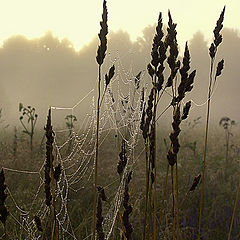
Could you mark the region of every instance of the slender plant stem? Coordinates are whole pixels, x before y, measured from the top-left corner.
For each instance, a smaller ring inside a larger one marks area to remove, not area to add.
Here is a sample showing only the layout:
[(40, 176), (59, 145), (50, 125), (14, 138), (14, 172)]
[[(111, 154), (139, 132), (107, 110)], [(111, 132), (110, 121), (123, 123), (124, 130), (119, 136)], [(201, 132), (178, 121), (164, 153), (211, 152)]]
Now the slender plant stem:
[(167, 168), (165, 179), (164, 186), (163, 197), (161, 202), (160, 211), (159, 221), (158, 225), (158, 229), (157, 236), (159, 236), (161, 223), (162, 218), (163, 214), (164, 205), (164, 201), (166, 197), (167, 182), (168, 178), (169, 168), (170, 165), (168, 163)]
[(52, 228), (51, 229), (52, 233), (51, 238), (53, 240), (54, 238), (54, 222), (56, 225), (56, 215), (55, 198), (55, 190), (54, 175), (53, 160), (53, 156), (51, 152), (50, 157), (50, 162), (51, 170), (50, 168), (51, 174), (51, 186), (52, 202), (52, 207), (53, 207), (52, 209), (50, 205), (51, 217), (51, 224)]
[(145, 204), (145, 210), (144, 225), (143, 240), (147, 239), (146, 238), (146, 231), (148, 210), (148, 203), (149, 187), (149, 167), (148, 150), (148, 144), (147, 139), (145, 143), (146, 160), (146, 187)]
[(210, 109), (211, 91), (212, 83), (213, 67), (214, 59), (211, 59), (210, 79), (209, 84), (208, 96), (207, 107), (206, 124), (205, 133), (204, 150), (204, 155), (202, 171), (202, 178), (201, 193), (200, 206), (199, 221), (198, 238), (198, 240), (200, 240), (201, 230), (201, 223), (203, 207), (204, 192), (205, 176), (206, 157), (207, 151), (208, 133), (209, 123)]
[(175, 240), (175, 204), (174, 189), (174, 181), (173, 170), (174, 166), (171, 166), (171, 173), (172, 189), (172, 226), (173, 224), (172, 231), (172, 237), (173, 235), (172, 239)]
[(176, 160), (176, 202), (177, 218), (177, 240), (179, 240), (180, 236), (179, 225), (179, 202), (178, 187), (178, 165)]
[(101, 80), (101, 65), (99, 65), (99, 69), (98, 90), (97, 110), (97, 119), (96, 138), (96, 150), (95, 154), (94, 173), (94, 196), (93, 215), (93, 232), (92, 239), (95, 240), (96, 224), (96, 220), (97, 202), (97, 189), (98, 165), (98, 159), (99, 141), (99, 131), (100, 113), (100, 102)]
[(228, 160), (229, 146), (229, 139), (230, 133), (228, 129), (227, 128), (227, 132), (226, 143), (226, 164), (228, 164)]
[(101, 99), (100, 102), (99, 108), (101, 108), (103, 101), (104, 97), (106, 93), (107, 88), (105, 88)]
[(122, 232), (122, 234), (123, 240), (127, 240), (124, 229), (125, 228), (124, 225), (121, 213), (119, 212), (121, 211), (118, 212), (121, 224)]
[[(157, 103), (157, 91), (155, 87), (154, 96), (154, 110), (153, 119), (154, 137), (154, 146), (153, 144), (154, 157), (153, 162), (154, 160), (154, 185), (153, 204), (154, 211), (153, 220), (153, 232), (154, 240), (156, 240), (156, 220), (157, 216), (156, 203), (157, 202), (156, 199), (156, 179), (157, 181), (156, 175), (157, 171), (156, 170), (156, 121)], [(156, 75), (154, 81), (156, 85)]]
[(235, 212), (236, 212), (237, 204), (239, 198), (240, 186), (240, 181), (239, 184), (237, 192), (235, 201), (234, 208), (232, 215), (231, 223), (228, 236), (228, 240), (230, 240), (231, 236), (232, 229), (234, 220)]

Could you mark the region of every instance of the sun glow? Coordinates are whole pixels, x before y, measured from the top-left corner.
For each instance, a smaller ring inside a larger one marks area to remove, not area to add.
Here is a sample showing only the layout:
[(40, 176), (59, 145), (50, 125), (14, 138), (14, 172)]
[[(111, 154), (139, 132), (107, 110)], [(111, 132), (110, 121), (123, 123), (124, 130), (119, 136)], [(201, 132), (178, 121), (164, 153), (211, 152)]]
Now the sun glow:
[[(73, 44), (74, 48), (79, 49), (90, 41), (96, 36), (100, 29), (99, 22), (101, 18), (102, 0), (92, 0), (88, 1), (76, 0), (53, 0), (49, 1), (45, 0), (40, 1), (38, 0), (9, 0), (7, 1), (2, 1), (0, 11), (0, 20), (1, 24), (0, 33), (0, 43), (11, 36), (20, 34), (30, 38), (34, 38), (42, 36), (45, 32), (50, 31), (61, 39), (68, 38)], [(167, 24), (167, 12), (170, 8), (174, 20), (178, 25), (178, 38), (181, 45), (184, 41), (189, 40), (195, 32), (199, 31), (203, 32), (206, 38), (212, 37), (212, 29), (218, 16), (224, 5), (226, 5), (226, 14), (224, 26), (239, 29), (239, 19), (238, 10), (240, 6), (239, 0), (234, 0), (228, 1), (224, 0), (212, 1), (204, 0), (200, 1), (184, 0), (180, 1), (176, 0), (165, 1), (153, 0), (146, 1), (128, 0), (115, 1), (109, 0), (108, 3), (109, 19), (108, 23), (109, 27), (109, 31), (116, 31), (120, 29), (128, 32), (132, 40), (142, 35), (142, 31), (146, 26), (155, 24), (159, 11), (163, 12), (163, 19)]]

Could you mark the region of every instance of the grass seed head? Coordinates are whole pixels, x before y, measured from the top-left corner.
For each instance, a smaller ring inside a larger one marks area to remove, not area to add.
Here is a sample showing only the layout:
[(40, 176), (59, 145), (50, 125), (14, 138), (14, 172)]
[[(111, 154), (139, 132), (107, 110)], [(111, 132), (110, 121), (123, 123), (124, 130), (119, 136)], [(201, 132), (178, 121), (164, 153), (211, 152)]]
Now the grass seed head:
[(34, 220), (36, 224), (38, 231), (43, 232), (43, 230), (41, 220), (36, 214), (34, 217)]
[(115, 66), (113, 65), (109, 70), (108, 76), (106, 73), (105, 77), (105, 81), (106, 87), (108, 86), (115, 73)]
[(186, 103), (183, 109), (183, 113), (181, 119), (181, 120), (185, 120), (188, 116), (190, 109), (191, 105), (191, 101), (190, 101)]
[(46, 199), (45, 201), (47, 206), (50, 206), (51, 204), (52, 199), (51, 188), (50, 184), (52, 179), (51, 178), (51, 171), (53, 164), (53, 150), (54, 134), (52, 129), (51, 120), (51, 108), (50, 108), (48, 113), (47, 122), (45, 129), (47, 141), (46, 142), (46, 151), (45, 170), (44, 168), (45, 176), (45, 189)]
[(224, 67), (224, 59), (222, 59), (222, 60), (218, 62), (216, 73), (215, 77), (216, 77), (220, 76)]
[(97, 56), (96, 58), (97, 62), (100, 66), (102, 65), (106, 54), (107, 46), (107, 39), (106, 37), (108, 33), (107, 18), (108, 13), (106, 4), (106, 0), (104, 0), (103, 3), (103, 8), (102, 21), (100, 23), (101, 28), (99, 33), (98, 36), (100, 40), (100, 44), (97, 51)]
[(216, 24), (216, 26), (213, 32), (214, 34), (214, 43), (216, 47), (218, 47), (222, 41), (222, 35), (220, 34), (220, 30), (221, 31), (223, 27), (223, 23), (225, 10), (225, 5), (224, 7)]
[(194, 191), (198, 185), (200, 181), (201, 177), (201, 174), (200, 174), (194, 178), (193, 183), (189, 191), (190, 193), (190, 191)]
[(55, 180), (56, 180), (57, 183), (59, 181), (62, 169), (61, 168), (61, 164), (60, 163), (55, 167), (54, 171), (54, 175), (53, 175)]

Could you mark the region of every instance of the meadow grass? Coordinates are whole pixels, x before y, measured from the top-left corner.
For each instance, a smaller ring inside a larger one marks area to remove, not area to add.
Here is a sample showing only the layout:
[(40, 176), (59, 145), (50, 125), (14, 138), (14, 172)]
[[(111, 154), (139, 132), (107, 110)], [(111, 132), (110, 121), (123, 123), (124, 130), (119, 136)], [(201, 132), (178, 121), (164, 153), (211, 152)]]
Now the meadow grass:
[[(234, 203), (234, 183), (238, 182), (239, 166), (239, 157), (227, 147), (227, 155), (215, 147), (215, 138), (221, 139), (224, 147), (224, 139), (219, 131), (213, 136), (208, 136), (211, 97), (215, 84), (223, 69), (224, 60), (219, 61), (215, 66), (216, 53), (222, 40), (221, 32), (225, 9), (222, 12), (214, 30), (214, 40), (209, 49), (210, 59), (210, 77), (208, 95), (205, 134), (202, 127), (191, 128), (191, 135), (184, 123), (190, 114), (191, 102), (184, 99), (193, 89), (196, 70), (190, 70), (190, 52), (186, 43), (183, 59), (179, 55), (176, 26), (169, 10), (167, 33), (163, 32), (162, 14), (160, 13), (152, 46), (151, 61), (147, 66), (151, 86), (148, 92), (141, 81), (141, 73), (136, 76), (133, 88), (133, 97), (121, 102), (122, 111), (127, 117), (122, 133), (119, 126), (117, 134), (111, 131), (104, 138), (102, 122), (105, 108), (113, 108), (115, 92), (111, 92), (112, 80), (115, 76), (115, 64), (105, 73), (105, 82), (102, 81), (104, 75), (102, 67), (107, 51), (108, 17), (107, 2), (104, 0), (98, 50), (96, 58), (98, 67), (97, 99), (94, 114), (95, 124), (83, 142), (86, 146), (78, 139), (82, 132), (76, 133), (71, 130), (71, 134), (66, 133), (62, 140), (63, 144), (57, 144), (51, 120), (51, 107), (49, 110), (45, 129), (46, 151), (43, 165), (44, 153), (41, 148), (30, 148), (31, 156), (27, 154), (26, 141), (20, 141), (15, 129), (13, 143), (4, 143), (8, 146), (1, 154), (1, 158), (5, 159), (0, 178), (0, 213), (3, 226), (0, 230), (2, 238), (15, 239), (100, 239), (141, 239), (145, 240), (168, 239), (220, 239), (239, 239), (239, 233), (237, 229), (240, 219), (236, 216), (239, 188)], [(157, 116), (161, 108), (161, 100), (167, 92), (171, 98), (167, 110), (172, 108), (172, 114), (167, 129)], [(87, 160), (81, 162), (83, 150), (89, 158), (89, 168), (83, 165)], [(136, 94), (143, 85), (142, 95), (137, 99)], [(66, 138), (70, 138), (71, 146), (64, 144)], [(30, 195), (34, 201), (26, 200), (25, 195)], [(207, 146), (209, 163), (206, 170)], [(203, 134), (205, 138), (203, 150), (201, 145)], [(228, 164), (227, 170), (224, 164), (224, 154)], [(34, 188), (40, 180), (39, 189)], [(78, 169), (71, 169), (75, 163)], [(60, 147), (63, 153), (59, 158)], [(9, 191), (6, 200), (5, 190)], [(16, 188), (15, 181), (20, 182)], [(198, 191), (201, 184), (201, 195)], [(156, 128), (159, 121), (160, 127)], [(26, 174), (24, 179), (21, 174)]]

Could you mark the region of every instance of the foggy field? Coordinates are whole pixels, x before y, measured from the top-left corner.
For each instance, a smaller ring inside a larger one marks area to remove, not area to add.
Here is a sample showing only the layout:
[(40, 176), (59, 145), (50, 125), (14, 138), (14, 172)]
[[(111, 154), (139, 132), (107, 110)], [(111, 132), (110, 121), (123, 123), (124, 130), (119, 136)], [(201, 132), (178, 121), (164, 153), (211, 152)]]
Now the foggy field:
[[(240, 240), (240, 208), (239, 204), (240, 184), (240, 173), (239, 80), (240, 38), (239, 29), (236, 25), (234, 2), (228, 8), (223, 5), (218, 15), (209, 12), (220, 6), (212, 3), (204, 10), (206, 17), (200, 21), (193, 20), (193, 10), (183, 15), (184, 27), (179, 27), (179, 8), (199, 8), (199, 12), (203, 5), (184, 4), (180, 6), (169, 1), (173, 11), (159, 12), (154, 24), (143, 28), (142, 35), (133, 39), (131, 34), (122, 29), (110, 28), (111, 20), (116, 24), (116, 9), (122, 9), (119, 5), (102, 0), (100, 5), (102, 13), (94, 8), (99, 15), (100, 29), (93, 39), (76, 51), (76, 42), (72, 42), (67, 37), (61, 38), (49, 30), (45, 35), (28, 38), (23, 34), (12, 35), (5, 39), (0, 50), (0, 213), (0, 239), (53, 240), (203, 240)], [(78, 30), (84, 41), (91, 35), (93, 24), (86, 11)], [(59, 12), (71, 7), (73, 15), (77, 19), (76, 9), (59, 2), (56, 15), (62, 30), (66, 27), (59, 18)], [(52, 8), (50, 3), (44, 12), (50, 26), (52, 15), (47, 16)], [(214, 20), (211, 24), (211, 38), (206, 32), (214, 15)], [(133, 30), (132, 19), (126, 27)], [(191, 38), (185, 42), (181, 39), (191, 34)], [(66, 14), (66, 25), (72, 16)], [(149, 18), (147, 5), (145, 19)], [(198, 25), (194, 34), (192, 27)], [(83, 10), (91, 5), (82, 5)], [(3, 28), (4, 37), (7, 31)], [(20, 31), (26, 31), (27, 26)]]
[[(45, 160), (44, 146), (40, 146), (43, 132), (38, 132), (35, 140), (33, 153), (30, 152), (28, 141), (20, 129), (17, 133), (17, 145), (16, 156), (14, 156), (14, 131), (1, 131), (1, 143), (2, 149), (0, 157), (3, 161), (6, 180), (8, 197), (6, 203), (10, 214), (7, 225), (10, 239), (26, 239), (27, 231), (21, 230), (21, 226), (25, 226), (23, 217), (30, 217), (25, 222), (29, 222), (31, 229), (35, 229), (33, 220), (35, 213), (44, 218), (44, 205), (45, 194), (43, 188), (38, 192), (44, 177), (42, 167)], [(209, 140), (208, 157), (205, 192), (205, 211), (203, 221), (202, 231), (206, 233), (205, 239), (225, 239), (229, 228), (239, 177), (240, 144), (238, 140), (239, 125), (232, 130), (234, 135), (231, 139), (231, 149), (229, 153), (229, 162), (226, 167), (225, 154), (225, 139), (224, 130), (216, 123), (211, 129), (211, 136)], [(181, 146), (178, 163), (179, 175), (179, 201), (181, 203), (180, 219), (181, 239), (195, 239), (198, 227), (200, 189), (198, 185), (195, 191), (186, 195), (192, 184), (194, 177), (200, 173), (203, 153), (203, 123), (201, 122), (195, 127), (190, 130), (186, 124), (183, 129), (183, 133), (180, 140)], [(90, 168), (82, 180), (74, 184), (69, 188), (68, 199), (68, 213), (77, 239), (83, 239), (91, 234), (91, 224), (93, 191), (91, 177), (89, 180)], [(115, 193), (119, 185), (120, 178), (117, 173), (117, 166), (121, 149), (121, 142), (112, 132), (101, 147), (99, 170), (99, 185), (104, 186), (106, 194), (110, 202), (114, 200)], [(143, 149), (144, 144), (141, 139), (135, 151), (136, 161), (133, 167), (133, 180), (130, 187), (133, 211), (130, 219), (134, 229), (133, 234), (133, 239), (138, 239), (142, 230), (144, 206), (145, 162)], [(157, 153), (159, 160), (157, 167), (159, 173), (157, 185), (158, 190), (157, 201), (160, 205), (163, 193), (162, 187), (164, 183), (165, 172), (167, 167), (166, 150), (163, 139), (168, 139), (168, 131), (159, 128)], [(161, 228), (161, 239), (168, 239), (171, 232), (171, 180), (169, 175), (165, 204), (164, 217)], [(239, 217), (237, 213), (233, 229), (233, 239), (239, 239)], [(114, 235), (117, 240), (121, 232), (121, 225), (118, 219)], [(58, 212), (62, 201), (58, 199), (56, 204)], [(108, 211), (108, 204), (104, 204), (104, 214)], [(64, 159), (67, 155), (66, 148), (61, 155)], [(74, 239), (68, 234), (65, 239)], [(26, 216), (22, 211), (30, 211)], [(15, 218), (19, 219), (20, 223), (16, 223)], [(192, 148), (196, 141), (196, 149)], [(64, 139), (68, 138), (65, 133)], [(71, 162), (76, 161), (72, 158)], [(238, 205), (237, 212), (240, 210)]]

